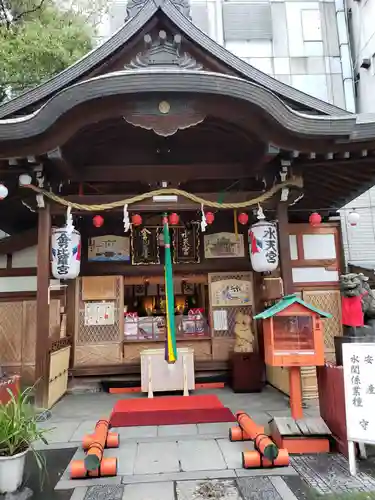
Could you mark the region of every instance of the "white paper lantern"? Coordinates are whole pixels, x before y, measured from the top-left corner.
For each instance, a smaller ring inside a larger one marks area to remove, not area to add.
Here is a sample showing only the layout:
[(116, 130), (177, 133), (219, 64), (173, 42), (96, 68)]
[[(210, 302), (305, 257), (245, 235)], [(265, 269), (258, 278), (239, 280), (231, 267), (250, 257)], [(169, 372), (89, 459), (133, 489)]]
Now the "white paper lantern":
[(351, 226), (357, 226), (358, 222), (359, 222), (360, 216), (357, 211), (353, 211), (348, 214), (348, 221)]
[(271, 272), (277, 269), (279, 262), (278, 237), (277, 228), (275, 224), (262, 220), (250, 226), (248, 235), (249, 237), (249, 250), (252, 267), (255, 272)]
[(52, 274), (55, 279), (73, 279), (77, 278), (80, 272), (81, 250), (81, 237), (79, 232), (75, 229), (71, 233), (67, 227), (61, 228), (52, 228), (51, 242), (52, 258)]
[(32, 177), (28, 174), (21, 174), (19, 177), (19, 185), (22, 186), (30, 186), (32, 182)]
[(3, 184), (0, 184), (0, 200), (2, 200), (8, 196), (8, 191), (7, 187)]

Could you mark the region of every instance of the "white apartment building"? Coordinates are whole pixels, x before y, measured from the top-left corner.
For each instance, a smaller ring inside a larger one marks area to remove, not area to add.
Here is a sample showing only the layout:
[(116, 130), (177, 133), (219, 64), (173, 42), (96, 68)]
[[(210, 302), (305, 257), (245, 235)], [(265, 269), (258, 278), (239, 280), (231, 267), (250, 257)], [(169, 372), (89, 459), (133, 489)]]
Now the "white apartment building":
[[(299, 90), (350, 111), (354, 111), (354, 89), (344, 9), (341, 0), (315, 1), (275, 0), (190, 0), (191, 20), (203, 31), (220, 44), (261, 71)], [(126, 0), (114, 0), (100, 30), (101, 39), (106, 39), (121, 27), (126, 17)]]
[[(347, 0), (346, 6), (348, 22), (355, 86), (355, 93), (356, 111), (360, 113), (375, 113), (375, 0)], [(375, 186), (368, 191), (354, 200), (346, 206), (341, 214), (342, 221), (344, 246), (347, 262), (369, 269), (375, 270)], [(347, 220), (348, 213), (354, 208), (361, 216), (357, 227), (351, 228)], [(374, 185), (375, 183), (375, 170), (374, 172)]]

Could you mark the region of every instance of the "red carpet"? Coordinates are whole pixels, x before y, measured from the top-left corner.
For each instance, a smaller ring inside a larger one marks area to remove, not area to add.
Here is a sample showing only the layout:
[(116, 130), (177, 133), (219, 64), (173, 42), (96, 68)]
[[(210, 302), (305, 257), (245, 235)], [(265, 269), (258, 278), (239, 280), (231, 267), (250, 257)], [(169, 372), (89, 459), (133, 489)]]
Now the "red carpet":
[(223, 406), (218, 397), (214, 395), (198, 395), (189, 397), (179, 396), (174, 396), (137, 399), (131, 399), (121, 400), (116, 403), (113, 409), (110, 419), (111, 426), (116, 427), (139, 426), (166, 425), (171, 425), (197, 423), (234, 422), (235, 418), (231, 411), (227, 408)]

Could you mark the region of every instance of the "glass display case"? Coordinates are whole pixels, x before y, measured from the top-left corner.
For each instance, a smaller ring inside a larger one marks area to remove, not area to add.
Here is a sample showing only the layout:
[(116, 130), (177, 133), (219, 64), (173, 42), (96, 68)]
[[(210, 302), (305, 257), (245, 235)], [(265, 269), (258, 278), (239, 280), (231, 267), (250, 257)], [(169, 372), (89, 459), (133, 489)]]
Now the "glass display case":
[[(166, 331), (165, 316), (144, 316), (139, 317), (133, 313), (125, 313), (124, 324), (124, 340), (154, 340), (156, 341), (165, 340)], [(176, 333), (177, 339), (197, 337), (208, 335), (208, 323), (202, 311), (197, 314), (177, 315), (175, 317)]]

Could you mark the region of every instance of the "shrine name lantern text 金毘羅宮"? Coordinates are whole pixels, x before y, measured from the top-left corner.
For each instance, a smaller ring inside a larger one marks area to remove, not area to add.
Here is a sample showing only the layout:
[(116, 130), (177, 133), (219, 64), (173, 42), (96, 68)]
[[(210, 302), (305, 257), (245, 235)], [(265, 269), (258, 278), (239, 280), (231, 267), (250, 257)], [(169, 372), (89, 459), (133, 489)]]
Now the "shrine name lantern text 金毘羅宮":
[(60, 228), (52, 228), (51, 242), (52, 264), (52, 274), (55, 279), (74, 279), (78, 277), (80, 272), (81, 252), (81, 237), (78, 231), (74, 229), (70, 230), (67, 226)]

